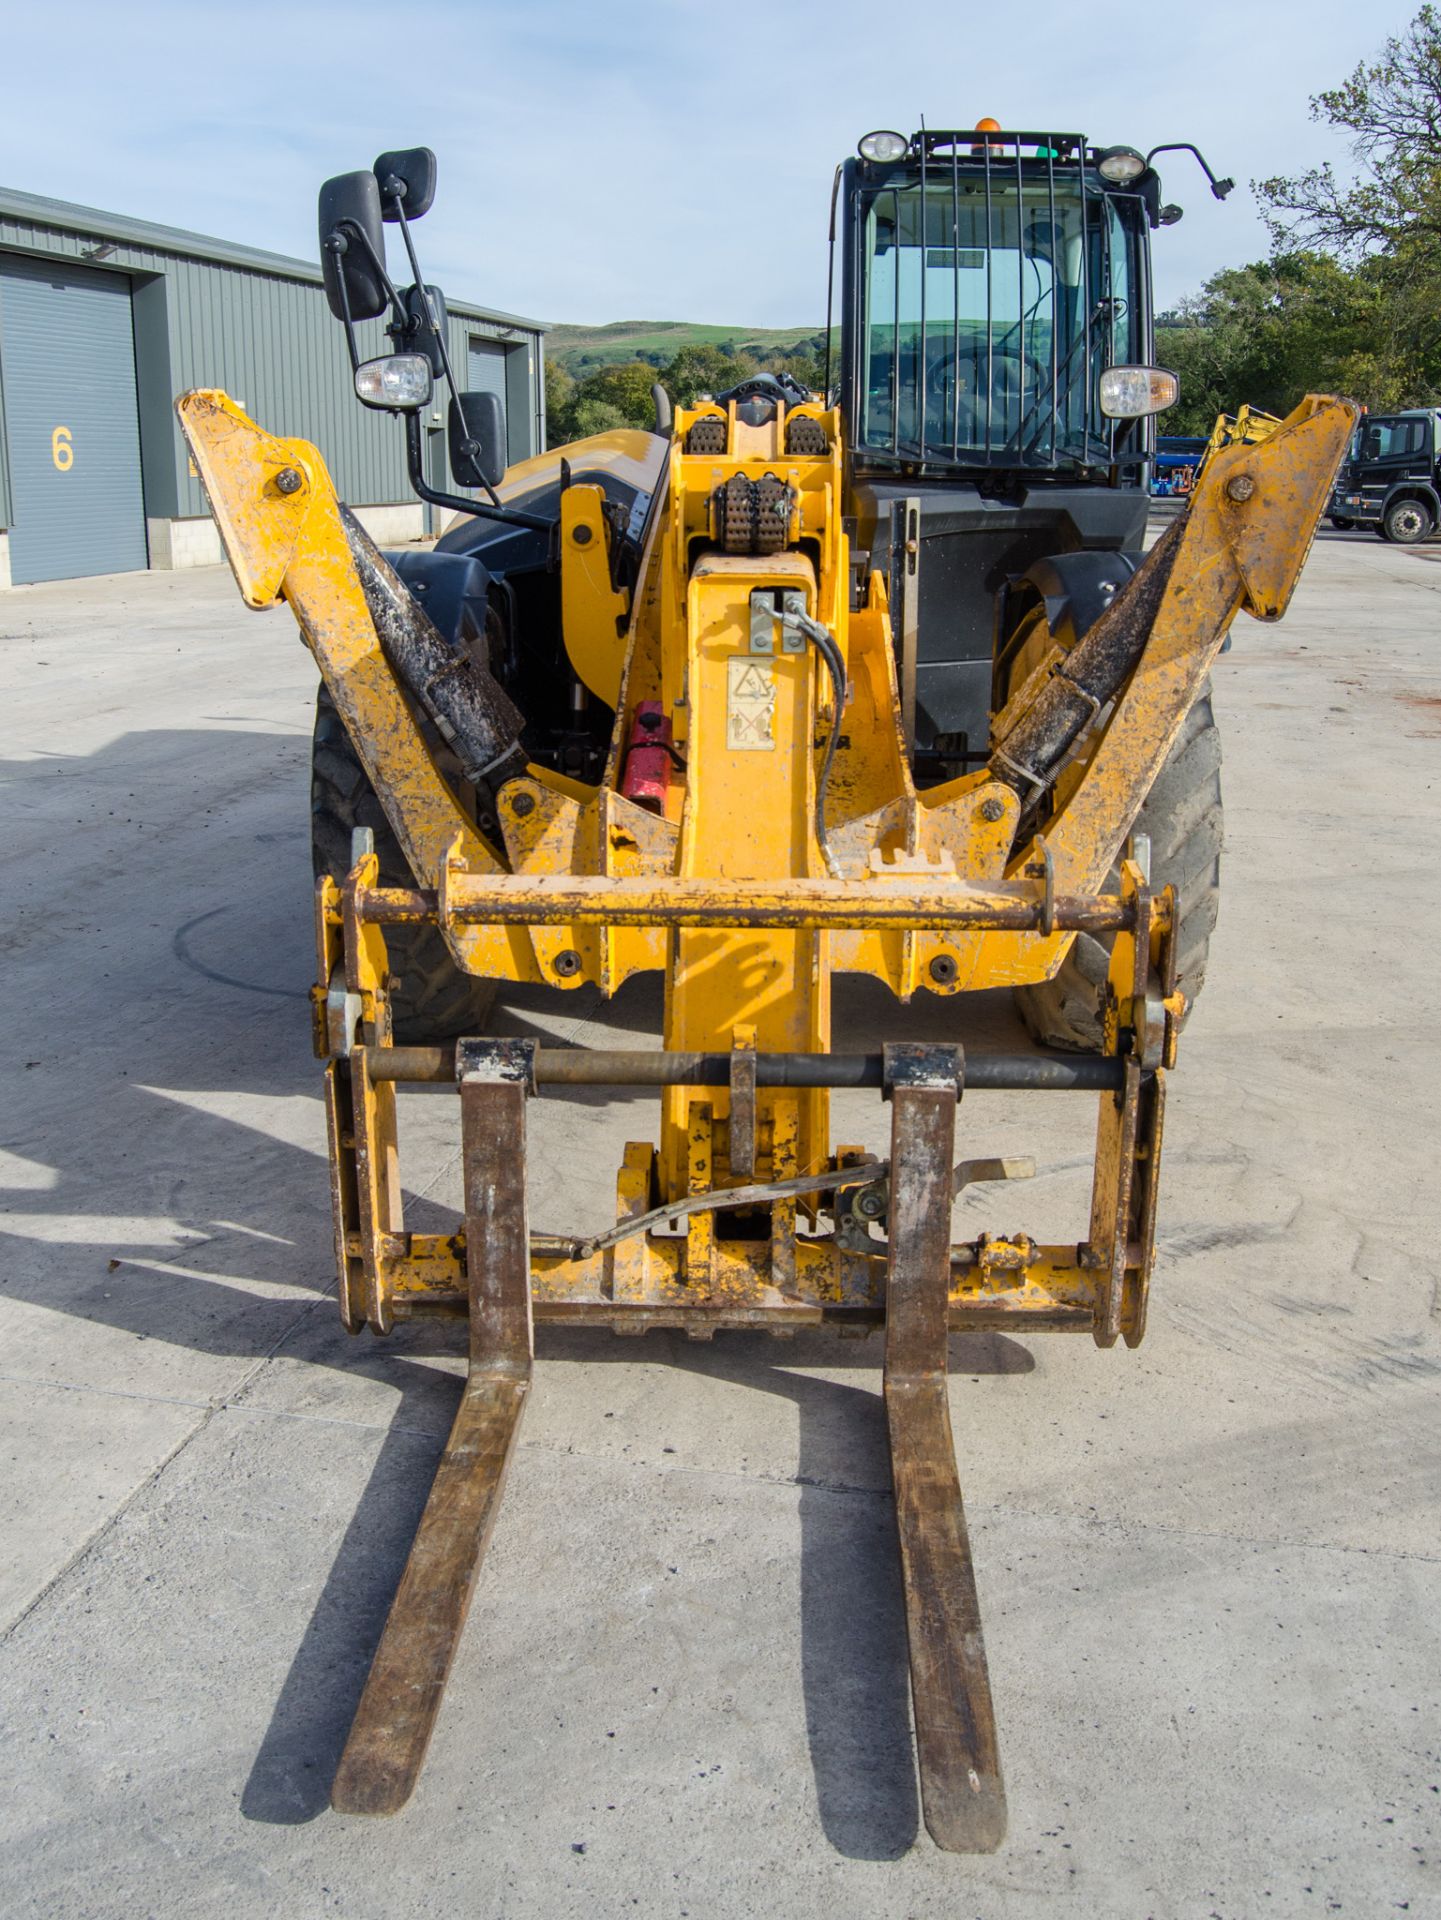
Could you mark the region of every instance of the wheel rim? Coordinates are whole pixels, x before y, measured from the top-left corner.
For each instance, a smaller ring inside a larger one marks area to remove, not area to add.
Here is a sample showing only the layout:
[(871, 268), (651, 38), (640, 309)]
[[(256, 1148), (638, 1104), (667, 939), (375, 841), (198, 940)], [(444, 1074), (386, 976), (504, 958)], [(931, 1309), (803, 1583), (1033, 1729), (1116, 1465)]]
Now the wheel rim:
[(1405, 539), (1416, 539), (1420, 537), (1425, 528), (1426, 522), (1424, 517), (1418, 508), (1411, 506), (1402, 506), (1394, 511), (1392, 517), (1393, 531)]

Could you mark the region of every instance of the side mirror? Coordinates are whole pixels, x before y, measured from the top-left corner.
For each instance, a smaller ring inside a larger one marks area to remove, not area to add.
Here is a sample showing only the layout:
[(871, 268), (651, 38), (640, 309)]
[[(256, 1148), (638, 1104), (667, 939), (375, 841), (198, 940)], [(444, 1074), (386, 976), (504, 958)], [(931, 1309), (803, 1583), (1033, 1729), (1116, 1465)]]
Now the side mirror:
[(443, 293), (439, 287), (414, 285), (404, 290), (402, 297), (406, 313), (406, 338), (409, 351), (424, 354), (430, 362), (433, 374), (439, 379), (445, 372), (445, 362), (441, 344), (447, 322), (447, 309)]
[(507, 469), (505, 413), (499, 396), (490, 392), (466, 392), (454, 396), (450, 403), (448, 419), (448, 445), (451, 470), (458, 484), (478, 488), (494, 487), (502, 480)]
[(377, 316), (386, 310), (388, 299), (383, 274), (384, 242), (379, 189), (374, 172), (358, 171), (328, 180), (321, 188), (319, 198), (320, 255), (325, 291), (332, 312), (337, 319), (359, 321)]
[(421, 147), (416, 149), (388, 151), (377, 157), (373, 171), (379, 186), (385, 222), (395, 222), (400, 219), (399, 200), (407, 220), (416, 220), (428, 211), (434, 199), (437, 177), (437, 163), (434, 151)]

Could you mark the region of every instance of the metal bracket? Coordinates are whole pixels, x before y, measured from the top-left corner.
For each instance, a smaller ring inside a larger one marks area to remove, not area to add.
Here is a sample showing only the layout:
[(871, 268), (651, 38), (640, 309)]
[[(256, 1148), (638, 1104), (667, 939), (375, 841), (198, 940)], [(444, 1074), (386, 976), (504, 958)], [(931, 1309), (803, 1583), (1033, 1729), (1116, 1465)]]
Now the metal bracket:
[(536, 1092), (535, 1059), (538, 1043), (535, 1039), (510, 1038), (498, 1039), (467, 1039), (459, 1039), (456, 1044), (455, 1065), (456, 1079), (463, 1085), (469, 1081), (520, 1085), (528, 1094)]
[(782, 619), (785, 614), (805, 616), (806, 610), (805, 593), (798, 589), (755, 588), (749, 596), (750, 628), (750, 651), (755, 654), (773, 654), (776, 650), (776, 631), (779, 626), (782, 653), (805, 653), (807, 642), (803, 633)]
[(886, 1044), (883, 1049), (883, 1095), (891, 1101), (899, 1089), (923, 1089), (952, 1092), (959, 1100), (964, 1090), (965, 1066), (964, 1049), (958, 1045), (906, 1042)]

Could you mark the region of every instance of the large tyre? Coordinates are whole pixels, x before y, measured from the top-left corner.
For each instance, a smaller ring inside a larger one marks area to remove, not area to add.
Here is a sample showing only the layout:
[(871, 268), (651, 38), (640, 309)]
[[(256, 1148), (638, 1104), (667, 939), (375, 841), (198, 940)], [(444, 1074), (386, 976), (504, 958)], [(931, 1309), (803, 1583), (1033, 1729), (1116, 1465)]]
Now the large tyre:
[[(1208, 690), (1195, 704), (1135, 823), (1134, 832), (1148, 837), (1151, 845), (1151, 882), (1157, 890), (1170, 883), (1176, 889), (1179, 912), (1178, 986), (1192, 1004), (1204, 983), (1209, 941), (1218, 914), (1223, 822), (1220, 776), (1221, 745)], [(1046, 1044), (1074, 1051), (1097, 1051), (1102, 1043), (1102, 1010), (1111, 944), (1103, 938), (1079, 933), (1054, 979), (1015, 990), (1018, 1006), (1031, 1032)], [(1113, 869), (1109, 884), (1118, 885), (1118, 873)]]
[(1397, 501), (1386, 509), (1381, 530), (1384, 538), (1391, 543), (1408, 545), (1423, 542), (1434, 532), (1435, 522), (1429, 508), (1424, 501), (1408, 498)]
[[(325, 872), (342, 881), (351, 866), (351, 834), (356, 827), (372, 829), (382, 885), (413, 888), (417, 883), (324, 684), (318, 692), (312, 754), (311, 796), (313, 869), (317, 877)], [(391, 1000), (394, 1038), (400, 1044), (423, 1044), (483, 1033), (496, 989), (495, 983), (474, 978), (457, 968), (437, 928), (393, 926), (385, 930), (392, 971)]]

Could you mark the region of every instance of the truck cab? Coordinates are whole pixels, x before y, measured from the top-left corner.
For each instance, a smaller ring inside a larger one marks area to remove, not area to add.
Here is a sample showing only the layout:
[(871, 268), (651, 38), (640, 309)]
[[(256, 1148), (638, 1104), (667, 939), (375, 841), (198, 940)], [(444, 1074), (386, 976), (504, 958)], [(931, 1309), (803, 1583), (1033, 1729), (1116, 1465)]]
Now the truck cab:
[(1332, 525), (1340, 529), (1369, 528), (1395, 544), (1416, 544), (1432, 537), (1441, 521), (1441, 409), (1423, 408), (1367, 417), (1357, 428), (1331, 498), (1328, 515)]

